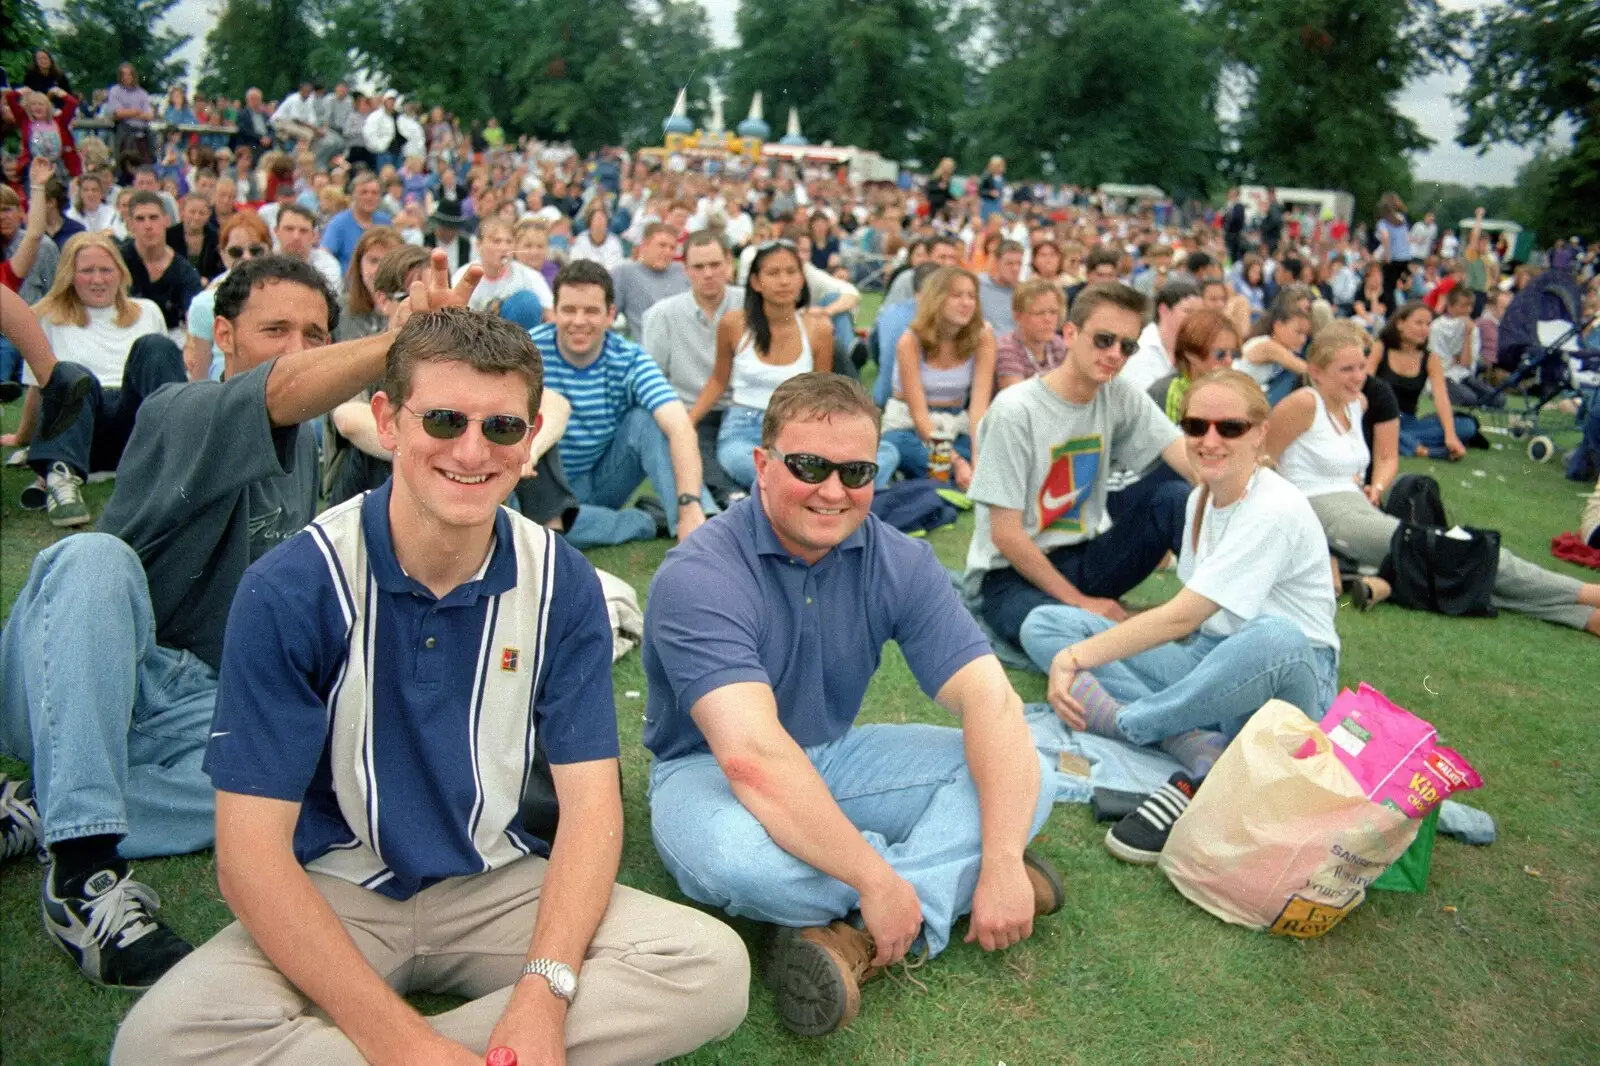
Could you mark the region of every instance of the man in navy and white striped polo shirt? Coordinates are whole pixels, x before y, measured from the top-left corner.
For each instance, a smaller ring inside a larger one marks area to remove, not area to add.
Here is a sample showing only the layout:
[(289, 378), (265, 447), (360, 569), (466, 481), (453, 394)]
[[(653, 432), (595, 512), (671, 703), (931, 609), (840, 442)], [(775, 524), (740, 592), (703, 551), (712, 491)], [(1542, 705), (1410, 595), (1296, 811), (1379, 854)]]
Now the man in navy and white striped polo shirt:
[(564, 266), (553, 281), (555, 321), (530, 331), (544, 363), (547, 387), (568, 399), (573, 410), (559, 446), (563, 467), (582, 506), (566, 538), (577, 548), (652, 539), (657, 535), (656, 519), (639, 508), (621, 509), (647, 477), (665, 504), (667, 532), (682, 540), (700, 526), (715, 507), (703, 486), (698, 440), (685, 408), (653, 359), (641, 347), (610, 331), (616, 312), (612, 279), (603, 266), (581, 259)]
[[(749, 967), (742, 941), (714, 918), (615, 884), (623, 826), (611, 675), (611, 631), (597, 575), (578, 552), (552, 533), (502, 507), (529, 456), (542, 382), (539, 358), (525, 331), (498, 317), (457, 308), (414, 316), (395, 340), (373, 405), (380, 441), (395, 456), (392, 480), (331, 510), (245, 571), (229, 619), (206, 767), (218, 789), (217, 880), (239, 920), (177, 966), (130, 1013), (112, 1055), (114, 1063), (481, 1063), (487, 1047), (510, 1046), (522, 1061), (661, 1061), (732, 1032), (745, 1013)], [(526, 825), (523, 801), (533, 774), (536, 740), (548, 757), (561, 817), (552, 841)], [(401, 998), (418, 990), (459, 995), (469, 1003), (426, 1019)]]

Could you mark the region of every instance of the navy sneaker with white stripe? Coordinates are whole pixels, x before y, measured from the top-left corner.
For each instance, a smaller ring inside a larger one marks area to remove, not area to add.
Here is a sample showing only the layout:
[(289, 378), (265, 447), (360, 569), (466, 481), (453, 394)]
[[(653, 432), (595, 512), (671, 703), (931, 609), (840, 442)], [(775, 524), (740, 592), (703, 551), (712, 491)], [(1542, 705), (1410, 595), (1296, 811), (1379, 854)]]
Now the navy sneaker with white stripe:
[(1155, 865), (1176, 821), (1186, 810), (1200, 783), (1181, 772), (1172, 775), (1166, 784), (1148, 796), (1139, 807), (1116, 823), (1107, 833), (1105, 843), (1108, 851), (1115, 857), (1126, 862), (1143, 865)]
[(127, 863), (119, 861), (112, 866), (57, 886), (55, 865), (48, 867), (42, 887), (41, 901), (45, 931), (73, 958), (82, 973), (94, 983), (109, 987), (146, 989), (194, 949), (151, 913), (159, 906), (159, 898), (149, 887), (131, 878)]

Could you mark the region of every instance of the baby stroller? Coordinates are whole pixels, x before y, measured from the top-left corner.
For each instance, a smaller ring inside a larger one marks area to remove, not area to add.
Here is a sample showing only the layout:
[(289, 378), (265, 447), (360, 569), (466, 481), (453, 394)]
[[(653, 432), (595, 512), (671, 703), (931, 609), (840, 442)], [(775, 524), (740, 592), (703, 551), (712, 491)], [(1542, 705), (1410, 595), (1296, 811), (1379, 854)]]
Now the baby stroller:
[[(1583, 319), (1581, 287), (1570, 269), (1555, 268), (1538, 276), (1508, 305), (1500, 324), (1496, 365), (1509, 375), (1487, 396), (1474, 413), (1490, 422), (1490, 432), (1508, 433), (1514, 438), (1527, 441), (1529, 459), (1545, 463), (1557, 453), (1553, 436), (1579, 435), (1585, 409), (1592, 408), (1600, 394), (1600, 350), (1584, 348), (1581, 339), (1594, 322)], [(1512, 401), (1497, 405), (1496, 399)]]

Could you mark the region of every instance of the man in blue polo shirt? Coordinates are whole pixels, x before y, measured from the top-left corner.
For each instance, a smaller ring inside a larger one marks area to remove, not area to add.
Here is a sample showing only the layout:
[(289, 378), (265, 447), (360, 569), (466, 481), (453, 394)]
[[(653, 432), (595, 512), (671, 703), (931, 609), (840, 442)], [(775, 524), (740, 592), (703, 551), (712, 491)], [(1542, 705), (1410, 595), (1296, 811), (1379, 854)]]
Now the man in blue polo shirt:
[[(972, 913), (967, 938), (991, 951), (1030, 936), (1033, 918), (1059, 908), (1063, 892), (1056, 872), (1024, 847), (1044, 824), (1054, 796), (1053, 774), (1034, 749), (1017, 696), (931, 550), (870, 515), (879, 427), (877, 410), (858, 382), (833, 374), (803, 374), (779, 386), (766, 408), (755, 493), (668, 554), (650, 587), (643, 655), (650, 688), (643, 742), (655, 754), (650, 795), (654, 840), (663, 861), (690, 898), (782, 927), (767, 974), (784, 1024), (804, 1035), (821, 1035), (849, 1021), (859, 1008), (859, 983), (902, 958), (920, 936), (930, 956), (944, 950), (958, 917)], [(925, 725), (854, 725), (886, 640), (896, 641), (924, 692), (962, 719), (961, 730)]]
[(566, 474), (581, 507), (566, 538), (578, 548), (653, 539), (659, 534), (657, 518), (637, 507), (622, 509), (647, 476), (665, 504), (665, 532), (682, 540), (697, 529), (715, 508), (703, 485), (698, 438), (685, 407), (653, 359), (636, 344), (610, 331), (616, 312), (612, 280), (605, 268), (590, 260), (577, 260), (564, 266), (553, 281), (554, 320), (530, 332), (544, 362), (547, 386), (570, 401), (572, 410), (559, 447)]
[[(457, 308), (413, 316), (395, 340), (373, 405), (379, 438), (394, 457), (392, 480), (331, 510), (245, 572), (230, 614), (206, 767), (217, 787), (217, 881), (239, 920), (170, 971), (128, 1016), (112, 1054), (113, 1063), (482, 1063), (487, 1047), (510, 1047), (524, 1063), (564, 1062), (569, 1049), (590, 1061), (662, 1061), (732, 1032), (744, 1015), (749, 960), (737, 935), (710, 916), (616, 885), (623, 826), (611, 677), (611, 631), (596, 572), (558, 536), (502, 507), (529, 457), (541, 389), (540, 359), (524, 331), (499, 317)], [(539, 745), (547, 755), (561, 814), (550, 840), (529, 825), (524, 805)], [(463, 1007), (426, 1019), (401, 997), (420, 990), (466, 997)]]

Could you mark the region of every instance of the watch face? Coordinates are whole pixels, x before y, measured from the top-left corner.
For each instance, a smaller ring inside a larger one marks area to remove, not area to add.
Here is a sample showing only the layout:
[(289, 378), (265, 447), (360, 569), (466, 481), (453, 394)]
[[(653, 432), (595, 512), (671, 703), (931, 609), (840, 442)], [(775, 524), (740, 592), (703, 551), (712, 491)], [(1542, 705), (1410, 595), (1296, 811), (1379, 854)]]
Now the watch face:
[(553, 990), (564, 999), (570, 1000), (575, 993), (577, 984), (575, 972), (565, 964), (553, 968), (550, 979)]

